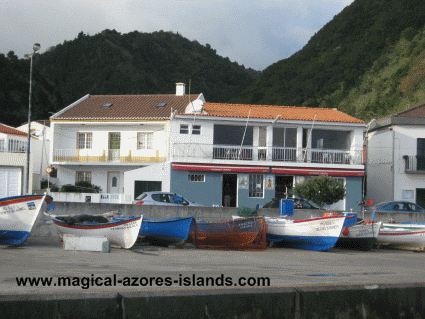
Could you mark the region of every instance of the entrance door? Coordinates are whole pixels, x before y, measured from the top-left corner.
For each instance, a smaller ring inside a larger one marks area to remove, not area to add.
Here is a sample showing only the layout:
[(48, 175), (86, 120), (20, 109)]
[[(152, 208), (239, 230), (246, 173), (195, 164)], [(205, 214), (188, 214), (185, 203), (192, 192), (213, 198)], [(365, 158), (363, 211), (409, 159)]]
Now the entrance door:
[(417, 188), (416, 191), (416, 204), (422, 207), (423, 208), (425, 208), (425, 189), (423, 188)]
[(109, 172), (108, 175), (108, 193), (119, 193), (120, 176), (119, 172)]
[(288, 198), (292, 197), (292, 192), (294, 176), (278, 175), (276, 175), (275, 188), (275, 198), (279, 199), (288, 197)]
[(236, 207), (237, 197), (237, 174), (223, 174), (222, 198), (222, 206), (225, 207)]
[(109, 161), (119, 161), (120, 159), (120, 133), (118, 132), (110, 132), (109, 134), (108, 149), (109, 147), (108, 154)]

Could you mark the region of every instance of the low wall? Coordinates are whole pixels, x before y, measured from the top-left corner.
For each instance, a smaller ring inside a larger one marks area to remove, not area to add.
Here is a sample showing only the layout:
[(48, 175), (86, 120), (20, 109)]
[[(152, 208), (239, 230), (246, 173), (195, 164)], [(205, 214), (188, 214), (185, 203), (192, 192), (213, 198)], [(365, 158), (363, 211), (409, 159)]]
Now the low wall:
[[(110, 204), (104, 203), (83, 203), (61, 202), (55, 202), (55, 209), (51, 214), (60, 215), (69, 215), (88, 214), (97, 215), (109, 212), (126, 216), (138, 216), (142, 215), (146, 218), (161, 219), (165, 219), (178, 216), (183, 217), (192, 215), (198, 220), (213, 221), (231, 219), (233, 215), (237, 215), (239, 208), (229, 207), (211, 207), (179, 206), (178, 210), (174, 206), (136, 205)], [(425, 222), (425, 214), (417, 213), (410, 213), (390, 212), (386, 213), (378, 212), (375, 217), (375, 220), (386, 222), (390, 219), (394, 219), (398, 222)], [(31, 235), (37, 237), (44, 237), (57, 236), (57, 232), (55, 228), (51, 223), (49, 217), (41, 214), (35, 222)], [(294, 209), (294, 214), (290, 219), (301, 219), (322, 216), (324, 211), (314, 210)], [(260, 216), (279, 216), (279, 209), (260, 208), (259, 213)], [(364, 219), (371, 219), (371, 213), (365, 212)], [(364, 216), (360, 211), (356, 211), (360, 219)]]
[(201, 318), (243, 318), (247, 319), (264, 318), (425, 318), (425, 284), (393, 285), (364, 285), (284, 288), (242, 289), (190, 290), (108, 293), (0, 295), (0, 309), (10, 318), (170, 318)]

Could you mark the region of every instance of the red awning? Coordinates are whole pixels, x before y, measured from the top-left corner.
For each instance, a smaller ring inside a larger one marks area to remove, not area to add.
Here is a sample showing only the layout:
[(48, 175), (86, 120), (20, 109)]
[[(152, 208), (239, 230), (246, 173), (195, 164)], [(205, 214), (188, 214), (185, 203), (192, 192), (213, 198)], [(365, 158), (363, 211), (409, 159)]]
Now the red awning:
[(284, 167), (280, 168), (272, 168), (272, 173), (281, 174), (304, 175), (319, 175), (340, 176), (364, 176), (364, 170), (359, 170), (337, 169), (331, 169), (309, 168), (291, 168)]
[(262, 173), (269, 173), (270, 170), (269, 167), (259, 166), (244, 166), (222, 165), (218, 165), (196, 164), (188, 164), (172, 163), (172, 169), (181, 170), (203, 171), (224, 172), (229, 172)]

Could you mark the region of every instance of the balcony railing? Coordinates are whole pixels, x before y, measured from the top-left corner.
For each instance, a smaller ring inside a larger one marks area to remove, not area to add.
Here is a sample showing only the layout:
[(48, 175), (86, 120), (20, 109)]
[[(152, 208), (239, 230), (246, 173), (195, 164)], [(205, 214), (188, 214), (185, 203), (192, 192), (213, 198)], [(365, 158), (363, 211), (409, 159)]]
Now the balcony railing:
[(164, 157), (159, 157), (159, 152), (160, 151), (156, 150), (156, 157), (136, 156), (131, 155), (133, 154), (129, 150), (128, 156), (121, 156), (120, 150), (103, 150), (101, 155), (98, 151), (90, 149), (58, 149), (53, 151), (53, 162), (75, 162), (82, 163), (80, 162), (93, 163), (158, 163), (164, 161)]
[(403, 158), (405, 166), (405, 172), (408, 173), (425, 173), (425, 156), (410, 156), (404, 155)]
[(196, 143), (175, 143), (173, 150), (173, 157), (194, 158), (204, 159), (233, 160), (260, 161), (293, 162), (306, 162), (313, 163), (336, 164), (359, 165), (363, 164), (363, 150), (353, 151), (347, 150), (310, 149), (283, 147), (267, 147), (247, 146), (225, 145), (200, 144)]
[(48, 193), (54, 198), (56, 202), (75, 202), (98, 203), (105, 203), (126, 204), (132, 204), (132, 196), (123, 194), (101, 193), (76, 193), (54, 192)]

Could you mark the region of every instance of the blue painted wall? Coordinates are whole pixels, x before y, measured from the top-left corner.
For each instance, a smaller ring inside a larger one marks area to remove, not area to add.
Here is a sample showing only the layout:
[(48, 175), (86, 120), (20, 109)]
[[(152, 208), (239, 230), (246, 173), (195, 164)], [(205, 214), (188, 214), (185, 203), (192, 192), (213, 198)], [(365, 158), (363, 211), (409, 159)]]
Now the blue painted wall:
[[(187, 171), (181, 170), (172, 170), (170, 187), (171, 191), (189, 199), (190, 200), (206, 206), (218, 205), (221, 206), (222, 202), (222, 179), (223, 173)], [(357, 210), (360, 208), (356, 204), (361, 200), (362, 194), (362, 177), (346, 177), (346, 210)], [(270, 189), (264, 188), (264, 198), (249, 198), (249, 188), (238, 188), (238, 207), (249, 207), (254, 208), (258, 203), (261, 207), (275, 196), (275, 189)], [(189, 173), (205, 175), (205, 182), (192, 182), (188, 181), (188, 175)]]
[(347, 177), (346, 180), (346, 210), (351, 210), (349, 209), (358, 210), (361, 208), (356, 204), (360, 201), (361, 201), (362, 195), (362, 177)]
[[(221, 206), (222, 202), (222, 173), (199, 172), (180, 170), (171, 170), (170, 191), (178, 194), (194, 202), (207, 206), (217, 205)], [(192, 182), (188, 181), (188, 173), (199, 174), (205, 174), (205, 182)]]

